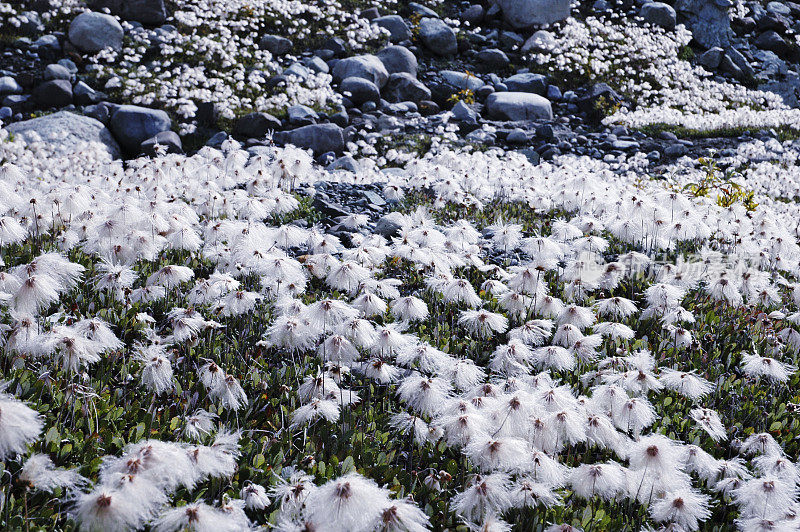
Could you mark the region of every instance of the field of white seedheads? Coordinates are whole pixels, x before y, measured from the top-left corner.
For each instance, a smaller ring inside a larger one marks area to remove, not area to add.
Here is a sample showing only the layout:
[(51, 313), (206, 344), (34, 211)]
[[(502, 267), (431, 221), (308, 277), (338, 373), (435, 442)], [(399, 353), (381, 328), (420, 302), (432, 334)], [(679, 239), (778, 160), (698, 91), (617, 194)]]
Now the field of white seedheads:
[[(734, 180), (719, 181), (720, 166), (674, 166), (666, 176), (647, 176), (636, 157), (606, 162), (568, 156), (534, 167), (518, 154), (440, 152), (390, 172), (330, 173), (315, 166), (307, 153), (291, 147), (252, 157), (233, 141), (197, 153), (115, 163), (89, 144), (67, 154), (41, 144), (24, 145), (0, 132), (0, 323), (3, 384), (0, 398), (1, 520), (11, 529), (214, 531), (271, 528), (283, 531), (535, 530), (795, 530), (798, 525), (798, 349), (800, 345), (798, 213), (787, 156), (778, 142), (744, 145), (724, 164), (738, 171)], [(353, 188), (379, 183), (391, 212), (379, 217), (356, 213), (331, 220), (313, 206), (314, 184), (338, 182)]]

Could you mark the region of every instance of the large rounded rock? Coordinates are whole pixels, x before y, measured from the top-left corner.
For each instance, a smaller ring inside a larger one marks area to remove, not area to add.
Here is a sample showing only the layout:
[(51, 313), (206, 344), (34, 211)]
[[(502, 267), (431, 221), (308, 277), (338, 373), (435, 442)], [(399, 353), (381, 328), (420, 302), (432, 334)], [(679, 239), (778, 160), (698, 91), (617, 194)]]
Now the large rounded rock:
[(521, 49), (521, 53), (534, 52), (547, 52), (551, 50), (556, 46), (556, 42), (555, 38), (551, 32), (544, 30), (539, 30), (532, 34), (524, 44)]
[(568, 18), (570, 14), (571, 0), (498, 0), (497, 4), (501, 9), (506, 22), (515, 28), (527, 28), (531, 26), (551, 24)]
[(696, 62), (708, 70), (714, 70), (718, 68), (725, 53), (723, 49), (719, 47), (714, 47), (699, 55)]
[(109, 158), (118, 159), (121, 155), (120, 147), (108, 129), (100, 122), (92, 118), (64, 111), (8, 125), (5, 130), (28, 141), (41, 140), (45, 142), (58, 145), (65, 151), (70, 152), (86, 149), (86, 142), (98, 146), (108, 154)]
[(68, 35), (70, 42), (81, 51), (90, 53), (97, 52), (106, 48), (111, 48), (117, 50), (121, 50), (124, 33), (122, 27), (113, 16), (94, 12), (84, 12), (76, 17), (69, 26)]
[(376, 85), (370, 81), (359, 77), (350, 77), (344, 79), (340, 84), (339, 91), (351, 100), (357, 107), (368, 101), (372, 101), (377, 103), (380, 99), (380, 91)]
[(415, 77), (417, 76), (418, 62), (415, 55), (405, 47), (396, 45), (385, 48), (378, 52), (377, 56), (381, 61), (389, 74), (404, 72), (410, 74)]
[(548, 85), (546, 76), (540, 74), (530, 73), (522, 73), (511, 76), (503, 81), (509, 92), (526, 92), (538, 94), (542, 96), (546, 95)]
[(292, 41), (284, 37), (276, 35), (264, 35), (259, 42), (259, 47), (270, 52), (274, 56), (284, 55), (290, 52), (293, 45)]
[(691, 29), (694, 40), (704, 48), (722, 47), (727, 48), (730, 44), (732, 33), (728, 11), (733, 4), (730, 0), (677, 0), (673, 7), (687, 17), (687, 26)]
[(73, 93), (71, 84), (68, 80), (58, 79), (44, 82), (37, 86), (33, 93), (35, 100), (41, 107), (48, 108), (57, 108), (64, 107), (71, 104), (73, 99)]
[(391, 75), (387, 84), (384, 90), (384, 95), (387, 100), (394, 103), (407, 101), (418, 102), (431, 99), (431, 91), (422, 83), (408, 73), (396, 73)]
[(380, 88), (384, 86), (388, 80), (389, 75), (383, 63), (377, 56), (370, 54), (366, 54), (357, 56), (346, 58), (336, 62), (332, 74), (335, 82), (340, 82), (346, 78), (353, 77), (359, 77), (367, 80), (373, 83)]
[(89, 4), (91, 8), (99, 10), (107, 8), (114, 14), (126, 20), (134, 21), (153, 26), (163, 24), (167, 18), (167, 13), (164, 0), (91, 0)]
[(275, 117), (267, 113), (263, 113), (254, 112), (240, 118), (234, 123), (233, 134), (240, 137), (261, 139), (265, 138), (268, 132), (276, 130), (281, 127), (281, 121)]
[(491, 94), (487, 97), (486, 104), (486, 108), (490, 116), (495, 119), (512, 121), (535, 120), (539, 119), (550, 120), (553, 118), (552, 109), (550, 101), (543, 97), (533, 93), (515, 92), (501, 92)]
[(657, 26), (659, 26), (670, 31), (674, 29), (676, 25), (676, 13), (673, 7), (668, 4), (661, 2), (651, 2), (641, 6), (640, 15), (645, 21)]
[(43, 79), (46, 81), (59, 79), (64, 80), (70, 80), (72, 75), (68, 69), (62, 65), (58, 64), (50, 64), (45, 67), (43, 74)]
[(421, 41), (429, 50), (438, 55), (445, 56), (455, 55), (458, 50), (456, 35), (452, 28), (438, 18), (424, 18), (420, 20), (419, 29), (419, 36)]
[(390, 42), (400, 42), (411, 39), (412, 35), (411, 31), (404, 21), (403, 18), (398, 15), (389, 15), (376, 18), (370, 22), (390, 32)]
[(9, 76), (0, 77), (0, 96), (4, 96), (10, 94), (17, 94), (22, 93), (22, 88), (17, 81), (13, 78)]
[(311, 149), (315, 155), (319, 155), (329, 152), (339, 153), (343, 151), (344, 147), (344, 137), (342, 128), (335, 124), (327, 123), (325, 124), (317, 124), (305, 126), (291, 131), (284, 137), (286, 143), (305, 149)]
[(785, 40), (774, 30), (770, 30), (760, 34), (753, 42), (757, 48), (771, 51), (780, 56), (784, 55), (788, 51), (789, 46)]
[(308, 106), (298, 104), (287, 107), (287, 117), (289, 124), (296, 126), (303, 126), (315, 123), (319, 120), (319, 116), (317, 112)]
[(480, 24), (484, 17), (486, 13), (485, 9), (482, 5), (478, 4), (473, 4), (461, 12), (460, 17), (462, 21), (467, 23), (473, 26)]
[(510, 61), (507, 55), (501, 49), (484, 49), (477, 53), (477, 59), (485, 69), (496, 70), (500, 70), (505, 68), (509, 65)]
[(142, 142), (155, 136), (159, 133), (171, 130), (171, 121), (166, 112), (132, 105), (122, 105), (112, 115), (110, 121), (110, 129), (128, 154), (138, 154)]

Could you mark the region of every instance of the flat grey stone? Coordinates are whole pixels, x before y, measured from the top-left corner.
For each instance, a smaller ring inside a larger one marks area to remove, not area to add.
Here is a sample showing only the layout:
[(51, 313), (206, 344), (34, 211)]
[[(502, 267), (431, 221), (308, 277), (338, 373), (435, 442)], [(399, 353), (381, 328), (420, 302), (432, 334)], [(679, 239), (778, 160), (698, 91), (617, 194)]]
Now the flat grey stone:
[(550, 120), (553, 118), (552, 109), (550, 101), (539, 95), (531, 93), (515, 92), (498, 92), (488, 96), (486, 102), (486, 107), (488, 114), (492, 117), (502, 120), (516, 121), (531, 120)]

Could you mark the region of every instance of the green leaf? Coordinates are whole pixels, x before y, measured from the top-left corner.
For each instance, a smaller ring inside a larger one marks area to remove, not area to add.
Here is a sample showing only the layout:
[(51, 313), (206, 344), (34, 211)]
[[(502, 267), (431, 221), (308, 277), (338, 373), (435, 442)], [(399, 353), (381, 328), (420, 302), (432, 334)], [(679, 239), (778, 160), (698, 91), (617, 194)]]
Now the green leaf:
[(135, 434), (134, 441), (137, 441), (142, 438), (146, 428), (145, 424), (143, 422), (139, 422), (141, 423), (137, 424), (134, 430)]
[(353, 457), (348, 455), (344, 460), (341, 465), (341, 473), (344, 474), (351, 472), (355, 469)]
[(259, 453), (253, 459), (253, 466), (257, 468), (260, 468), (265, 462), (265, 458), (263, 454)]
[(590, 522), (592, 517), (592, 509), (588, 506), (587, 505), (582, 513), (581, 524), (585, 529)]
[(47, 432), (45, 436), (45, 443), (48, 444), (55, 442), (60, 442), (60, 434), (58, 430), (55, 426), (52, 426)]

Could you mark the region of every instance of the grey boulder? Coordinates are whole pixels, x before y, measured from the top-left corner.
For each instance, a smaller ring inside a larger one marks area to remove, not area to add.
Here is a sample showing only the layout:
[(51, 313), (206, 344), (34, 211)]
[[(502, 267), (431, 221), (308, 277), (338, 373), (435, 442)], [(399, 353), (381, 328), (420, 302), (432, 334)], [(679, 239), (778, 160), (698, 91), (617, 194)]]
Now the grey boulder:
[(493, 69), (502, 69), (509, 65), (509, 58), (502, 50), (496, 49), (484, 49), (477, 53), (477, 60), (484, 66)]
[(294, 76), (298, 78), (303, 81), (307, 80), (311, 75), (309, 68), (299, 62), (295, 62), (285, 69), (282, 74), (287, 77)]
[(429, 17), (438, 18), (439, 14), (435, 11), (426, 6), (416, 2), (410, 2), (408, 5), (412, 12), (424, 17)]
[(311, 149), (315, 155), (319, 155), (329, 152), (340, 153), (344, 148), (344, 137), (342, 128), (335, 124), (328, 123), (324, 124), (315, 124), (306, 126), (290, 131), (284, 137), (285, 143), (306, 149)]
[(281, 126), (281, 121), (275, 117), (267, 113), (254, 112), (240, 118), (234, 123), (233, 134), (240, 137), (262, 139), (271, 131), (278, 130)]
[(372, 20), (371, 23), (389, 31), (390, 35), (390, 41), (394, 43), (409, 40), (412, 36), (411, 31), (404, 21), (403, 18), (398, 15), (389, 15), (387, 16), (379, 17)]
[(697, 61), (699, 64), (708, 70), (714, 70), (718, 68), (725, 53), (723, 49), (719, 47), (714, 47), (698, 56)]
[(674, 8), (668, 4), (661, 2), (651, 2), (641, 6), (640, 15), (645, 21), (670, 31), (674, 29), (676, 25), (677, 16)]
[(456, 54), (458, 50), (456, 35), (453, 29), (441, 20), (437, 18), (426, 18), (421, 19), (419, 26), (419, 36), (424, 46), (434, 53), (441, 56), (450, 56)]
[(506, 141), (510, 144), (524, 144), (528, 142), (528, 137), (527, 133), (523, 130), (519, 128), (516, 128), (507, 134)]
[(473, 26), (479, 24), (483, 19), (485, 15), (485, 10), (483, 6), (479, 4), (473, 4), (461, 12), (460, 17), (462, 21), (468, 23)]
[(89, 105), (85, 107), (83, 113), (87, 116), (96, 120), (106, 125), (110, 119), (111, 111), (107, 105), (100, 103), (101, 104)]
[(382, 217), (377, 221), (374, 232), (387, 238), (390, 238), (399, 234), (402, 228), (402, 215), (398, 212), (392, 212)]
[(704, 48), (720, 47), (727, 48), (730, 43), (732, 32), (730, 25), (729, 8), (734, 4), (729, 0), (678, 0), (674, 6), (677, 11), (683, 13), (687, 18), (687, 26), (691, 29), (694, 40)]
[(284, 37), (276, 35), (264, 35), (259, 42), (259, 48), (269, 51), (274, 56), (284, 55), (291, 51), (293, 45), (292, 41)]
[(380, 50), (377, 54), (377, 56), (383, 64), (386, 70), (390, 75), (395, 73), (402, 72), (408, 73), (415, 77), (417, 76), (418, 62), (415, 55), (405, 47), (397, 45), (393, 45)]
[(546, 76), (540, 74), (528, 73), (524, 73), (514, 75), (504, 80), (504, 83), (510, 92), (525, 92), (538, 94), (542, 96), (546, 94), (548, 85)]
[(319, 116), (316, 111), (309, 107), (301, 104), (296, 104), (287, 108), (287, 116), (289, 123), (295, 126), (303, 126), (312, 124), (318, 122)]
[(478, 113), (467, 104), (463, 101), (458, 101), (455, 105), (451, 111), (454, 119), (458, 121), (470, 123), (477, 123)]
[(544, 30), (539, 30), (534, 33), (526, 40), (521, 49), (521, 52), (525, 53), (530, 52), (545, 52), (554, 48), (556, 44), (555, 38), (551, 32)]
[(502, 11), (504, 20), (514, 28), (527, 28), (531, 26), (551, 24), (568, 18), (570, 14), (571, 0), (498, 0), (497, 4)]
[(350, 77), (344, 79), (339, 86), (339, 91), (351, 100), (357, 107), (368, 101), (378, 102), (381, 96), (380, 91), (376, 85), (370, 81), (359, 77)]
[(71, 152), (81, 149), (83, 143), (99, 143), (112, 159), (118, 159), (121, 155), (120, 147), (108, 129), (100, 122), (92, 118), (64, 111), (56, 113), (37, 118), (8, 125), (5, 129), (10, 133), (30, 141), (34, 140), (37, 136), (47, 143), (56, 144)]
[(68, 80), (71, 78), (71, 74), (69, 70), (65, 67), (59, 64), (50, 64), (45, 67), (43, 74), (43, 79), (47, 81), (59, 79), (64, 80)]
[(141, 143), (140, 152), (146, 155), (157, 155), (156, 146), (160, 146), (162, 150), (165, 149), (166, 153), (183, 153), (182, 143), (178, 134), (173, 131), (164, 131)]
[(81, 51), (91, 53), (100, 51), (106, 48), (121, 50), (124, 33), (122, 27), (113, 16), (95, 12), (84, 12), (77, 16), (70, 24), (68, 34), (70, 42)]
[[(726, 58), (729, 58), (732, 63), (740, 70), (743, 77), (745, 79), (755, 76), (755, 71), (743, 54), (734, 48), (730, 48), (726, 50)], [(725, 61), (724, 57), (721, 66)]]
[(84, 82), (79, 80), (73, 87), (73, 94), (75, 103), (79, 105), (83, 105), (96, 103), (106, 97), (104, 93), (96, 91)]
[(9, 76), (0, 77), (0, 96), (4, 96), (10, 94), (18, 94), (22, 92), (22, 88), (15, 79)]
[(470, 89), (468, 90), (476, 91), (484, 85), (483, 81), (475, 76), (464, 72), (450, 71), (442, 71), (441, 76), (447, 84), (459, 90)]
[(148, 25), (161, 25), (167, 20), (167, 13), (164, 0), (90, 0), (89, 5), (94, 9), (99, 9), (108, 8), (112, 14), (117, 15), (126, 20), (135, 21)]
[(167, 113), (161, 110), (152, 109), (131, 105), (122, 105), (112, 114), (109, 125), (111, 130), (125, 151), (132, 155), (139, 152), (142, 142), (155, 136), (159, 133), (171, 130), (171, 121)]
[(359, 164), (353, 157), (349, 156), (344, 156), (337, 159), (327, 166), (326, 169), (330, 171), (334, 171), (339, 170), (348, 171), (354, 173), (359, 173)]
[(343, 59), (337, 62), (334, 67), (332, 73), (334, 81), (340, 82), (346, 78), (353, 77), (359, 77), (370, 81), (380, 88), (384, 86), (388, 80), (389, 75), (383, 63), (377, 56), (370, 54), (364, 54)]
[(73, 95), (71, 83), (68, 80), (58, 79), (56, 80), (46, 81), (37, 86), (33, 91), (33, 95), (36, 101), (40, 106), (49, 108), (52, 107), (64, 107), (71, 104), (73, 99)]
[(312, 56), (314, 57), (307, 58), (303, 60), (303, 63), (307, 68), (316, 73), (329, 73), (329, 68), (326, 62), (321, 58), (317, 56)]
[(408, 73), (396, 73), (391, 75), (387, 84), (384, 90), (384, 95), (387, 100), (391, 102), (418, 102), (430, 99), (432, 93), (424, 84)]
[(781, 36), (781, 35), (774, 30), (769, 30), (760, 34), (753, 42), (757, 47), (763, 50), (768, 50), (777, 54), (780, 56), (786, 53), (789, 48), (789, 46), (785, 40)]
[(517, 92), (501, 92), (491, 94), (487, 97), (486, 104), (487, 111), (491, 117), (501, 120), (516, 121), (544, 119), (542, 120), (550, 120), (553, 118), (552, 109), (550, 101), (543, 97), (533, 93)]

